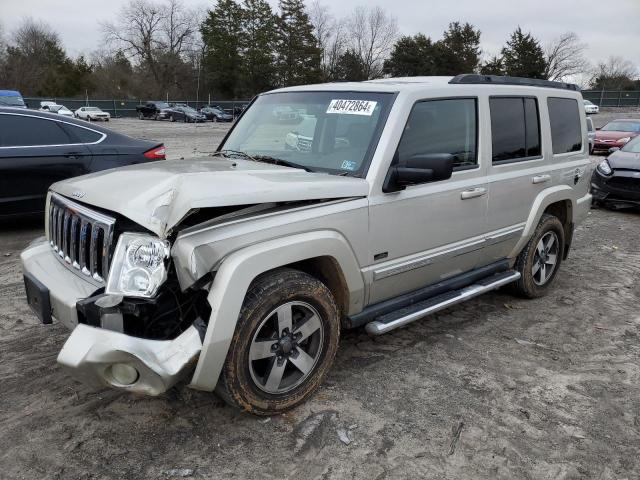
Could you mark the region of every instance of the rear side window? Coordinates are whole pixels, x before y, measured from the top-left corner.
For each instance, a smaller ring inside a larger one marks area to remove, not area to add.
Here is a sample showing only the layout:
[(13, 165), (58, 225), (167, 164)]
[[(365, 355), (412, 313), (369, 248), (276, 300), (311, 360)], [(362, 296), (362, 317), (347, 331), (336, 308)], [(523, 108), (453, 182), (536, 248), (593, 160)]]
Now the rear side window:
[(553, 154), (561, 154), (582, 150), (582, 139), (580, 117), (577, 101), (574, 99), (549, 97), (547, 101), (549, 113)]
[(490, 103), (492, 142), (492, 162), (496, 163), (527, 160), (537, 158), (541, 155), (541, 147), (538, 104), (536, 98), (522, 97), (491, 97)]
[(76, 126), (66, 125), (64, 126), (69, 130), (71, 134), (74, 138), (74, 143), (95, 143), (101, 139), (103, 135), (95, 131), (80, 127)]
[(5, 147), (28, 146), (62, 145), (73, 143), (65, 131), (58, 122), (51, 120), (27, 116), (6, 114), (0, 114), (0, 145)]
[(454, 155), (454, 169), (459, 170), (477, 167), (478, 162), (477, 155), (477, 114), (476, 99), (462, 98), (458, 99), (429, 100), (416, 103), (411, 112), (399, 145), (397, 155), (400, 163), (417, 154), (429, 154), (446, 153)]

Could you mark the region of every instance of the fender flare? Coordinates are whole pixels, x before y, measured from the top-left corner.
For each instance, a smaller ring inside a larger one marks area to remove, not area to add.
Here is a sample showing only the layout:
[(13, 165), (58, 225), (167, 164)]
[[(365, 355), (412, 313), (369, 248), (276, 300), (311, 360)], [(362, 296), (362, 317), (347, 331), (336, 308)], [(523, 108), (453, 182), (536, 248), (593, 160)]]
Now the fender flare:
[(246, 293), (252, 281), (260, 274), (284, 265), (320, 256), (328, 256), (334, 258), (341, 267), (349, 292), (349, 311), (362, 309), (364, 300), (364, 281), (354, 253), (345, 238), (335, 231), (315, 231), (276, 239), (246, 247), (231, 254), (222, 262), (215, 276), (207, 299), (212, 309), (201, 352), (189, 387), (201, 390), (211, 391), (215, 389), (220, 373), (224, 364)]
[(539, 193), (533, 202), (521, 237), (512, 251), (509, 255), (509, 258), (515, 258), (525, 246), (538, 224), (543, 213), (548, 206), (559, 201), (570, 201), (572, 206), (571, 221), (575, 222), (574, 218), (576, 210), (576, 203), (574, 198), (575, 194), (574, 190), (569, 185), (558, 185), (544, 190)]

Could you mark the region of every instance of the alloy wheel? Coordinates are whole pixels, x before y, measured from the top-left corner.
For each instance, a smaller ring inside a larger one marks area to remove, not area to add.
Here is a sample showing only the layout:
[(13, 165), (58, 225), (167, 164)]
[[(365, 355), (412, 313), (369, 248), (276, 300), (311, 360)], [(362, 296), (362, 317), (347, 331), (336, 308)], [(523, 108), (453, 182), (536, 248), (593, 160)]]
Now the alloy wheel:
[(552, 231), (547, 231), (542, 237), (536, 246), (536, 250), (533, 261), (532, 272), (533, 280), (535, 284), (541, 286), (547, 283), (552, 276), (557, 266), (559, 249), (559, 241), (556, 233)]

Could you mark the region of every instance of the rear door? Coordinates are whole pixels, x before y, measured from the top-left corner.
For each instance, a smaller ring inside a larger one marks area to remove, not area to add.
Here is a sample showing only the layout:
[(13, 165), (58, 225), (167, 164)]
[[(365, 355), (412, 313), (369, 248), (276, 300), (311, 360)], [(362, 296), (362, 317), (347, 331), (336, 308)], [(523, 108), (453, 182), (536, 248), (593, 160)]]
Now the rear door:
[(34, 213), (44, 211), (44, 207), (47, 190), (51, 184), (64, 179), (86, 173), (91, 161), (91, 152), (68, 133), (60, 121), (26, 114), (0, 113), (0, 215), (8, 215), (24, 213)]

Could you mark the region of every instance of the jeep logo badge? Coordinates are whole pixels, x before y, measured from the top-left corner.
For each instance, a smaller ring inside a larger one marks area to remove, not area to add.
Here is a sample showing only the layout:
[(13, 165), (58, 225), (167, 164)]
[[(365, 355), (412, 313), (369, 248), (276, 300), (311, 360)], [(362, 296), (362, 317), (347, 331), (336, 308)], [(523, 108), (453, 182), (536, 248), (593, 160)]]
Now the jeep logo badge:
[(76, 191), (72, 193), (72, 197), (79, 198), (81, 198), (85, 196), (85, 192), (81, 191)]

